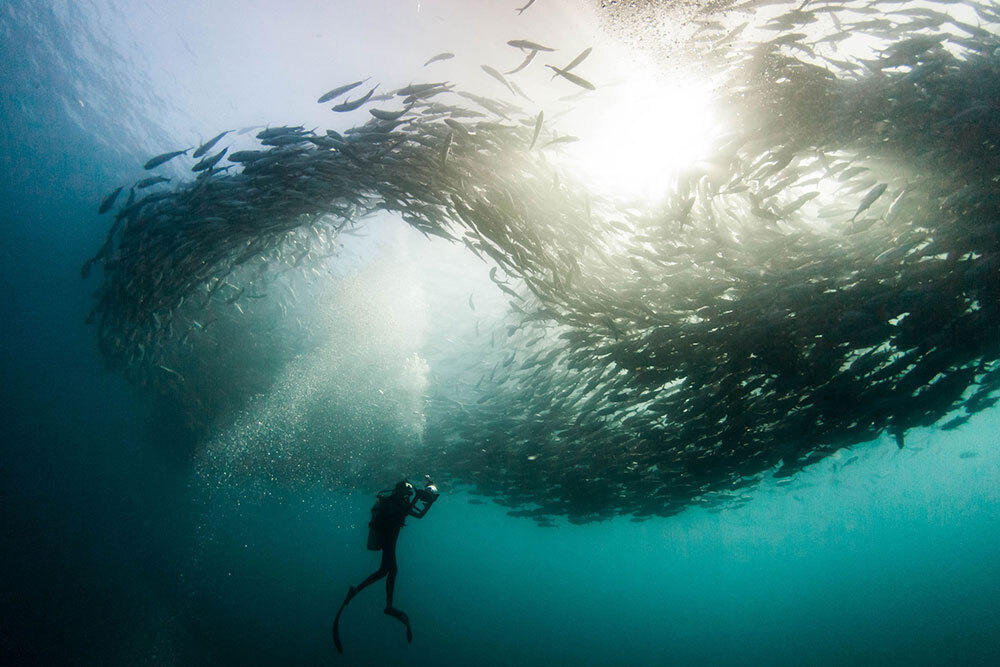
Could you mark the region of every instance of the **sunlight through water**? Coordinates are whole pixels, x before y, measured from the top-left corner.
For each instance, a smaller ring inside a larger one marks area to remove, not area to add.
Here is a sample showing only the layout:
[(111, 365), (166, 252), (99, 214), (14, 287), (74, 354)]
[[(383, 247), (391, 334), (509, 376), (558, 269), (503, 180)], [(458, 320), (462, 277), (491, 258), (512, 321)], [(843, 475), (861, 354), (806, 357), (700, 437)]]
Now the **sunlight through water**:
[(707, 154), (711, 146), (717, 116), (712, 108), (709, 83), (688, 77), (674, 76), (668, 78), (656, 77), (650, 73), (640, 74), (633, 73), (628, 80), (623, 81), (588, 114), (585, 140), (573, 146), (571, 156), (578, 160), (577, 164), (601, 190), (611, 195), (655, 199), (662, 194), (677, 174)]

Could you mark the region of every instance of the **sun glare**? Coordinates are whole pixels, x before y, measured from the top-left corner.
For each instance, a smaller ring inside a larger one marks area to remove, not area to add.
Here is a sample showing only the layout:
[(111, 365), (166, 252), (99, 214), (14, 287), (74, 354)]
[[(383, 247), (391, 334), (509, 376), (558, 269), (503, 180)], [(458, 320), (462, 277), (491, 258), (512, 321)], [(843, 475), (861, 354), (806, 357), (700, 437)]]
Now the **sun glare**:
[(714, 121), (708, 86), (694, 81), (677, 79), (670, 80), (632, 79), (605, 91), (602, 102), (586, 119), (587, 124), (580, 135), (581, 141), (573, 145), (569, 153), (600, 190), (612, 196), (634, 196), (656, 199), (667, 190), (673, 177), (680, 171), (708, 153)]

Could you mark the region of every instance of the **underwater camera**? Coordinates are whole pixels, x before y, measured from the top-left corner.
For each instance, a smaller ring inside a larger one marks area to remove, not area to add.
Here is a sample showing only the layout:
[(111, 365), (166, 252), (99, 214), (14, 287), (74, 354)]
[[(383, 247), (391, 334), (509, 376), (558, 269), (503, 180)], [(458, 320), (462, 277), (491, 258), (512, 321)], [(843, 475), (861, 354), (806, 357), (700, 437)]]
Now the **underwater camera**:
[(415, 490), (415, 495), (417, 500), (421, 500), (428, 504), (428, 505), (434, 502), (440, 495), (438, 489), (431, 479), (429, 475), (425, 475), (425, 483), (424, 488)]

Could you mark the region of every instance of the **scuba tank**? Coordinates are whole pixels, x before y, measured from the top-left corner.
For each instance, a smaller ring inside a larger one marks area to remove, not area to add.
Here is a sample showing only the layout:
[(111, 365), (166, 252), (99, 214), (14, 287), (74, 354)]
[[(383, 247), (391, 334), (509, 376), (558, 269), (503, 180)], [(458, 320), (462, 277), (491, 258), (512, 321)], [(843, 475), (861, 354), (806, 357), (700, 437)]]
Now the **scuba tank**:
[(385, 532), (385, 528), (382, 515), (385, 509), (385, 502), (393, 493), (390, 489), (378, 492), (376, 500), (371, 509), (371, 518), (368, 524), (369, 528), (367, 542), (367, 550), (377, 551), (381, 550), (383, 546), (383, 537)]
[(375, 528), (373, 521), (369, 521), (369, 529), (367, 541), (367, 549), (373, 551), (378, 551), (382, 549), (381, 538), (381, 532)]

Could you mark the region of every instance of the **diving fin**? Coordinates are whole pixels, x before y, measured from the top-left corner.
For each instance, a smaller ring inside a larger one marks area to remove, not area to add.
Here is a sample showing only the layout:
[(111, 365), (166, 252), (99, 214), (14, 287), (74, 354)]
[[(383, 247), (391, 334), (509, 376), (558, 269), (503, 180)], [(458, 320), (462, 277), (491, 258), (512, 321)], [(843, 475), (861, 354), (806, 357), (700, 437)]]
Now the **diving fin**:
[(400, 610), (393, 607), (387, 607), (384, 611), (385, 614), (394, 617), (406, 626), (406, 637), (408, 642), (412, 644), (412, 633), (411, 628), (407, 614), (406, 614)]
[(355, 596), (358, 591), (355, 587), (350, 586), (346, 597), (336, 615), (332, 628), (333, 641), (338, 653), (343, 653), (343, 648), (339, 634), (339, 620), (342, 612), (349, 602)]

